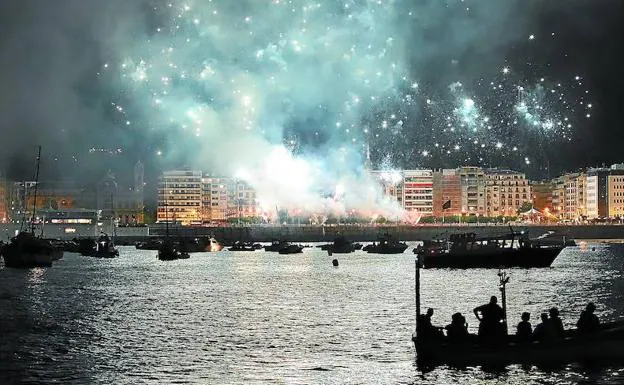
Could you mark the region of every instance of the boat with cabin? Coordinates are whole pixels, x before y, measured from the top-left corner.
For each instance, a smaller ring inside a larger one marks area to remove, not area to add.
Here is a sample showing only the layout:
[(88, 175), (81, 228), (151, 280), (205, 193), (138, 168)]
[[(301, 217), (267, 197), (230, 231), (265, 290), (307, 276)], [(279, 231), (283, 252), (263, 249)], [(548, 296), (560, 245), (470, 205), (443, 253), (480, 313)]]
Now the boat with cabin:
[(528, 232), (516, 232), (512, 230), (504, 234), (479, 236), (473, 232), (452, 234), (446, 239), (441, 239), (423, 242), (423, 245), (414, 248), (413, 252), (418, 255), (425, 268), (500, 268), (519, 267), (523, 268), (544, 267), (549, 267), (563, 249), (565, 244), (542, 243), (539, 239), (531, 240), (528, 236)]
[(509, 281), (509, 276), (504, 272), (499, 272), (500, 281), (499, 286), (502, 302), (504, 335), (493, 340), (484, 340), (478, 336), (469, 334), (464, 338), (455, 340), (447, 335), (424, 333), (423, 328), (419, 329), (420, 309), (420, 265), (418, 257), (415, 264), (416, 318), (416, 332), (411, 336), (416, 350), (417, 362), (420, 369), (428, 370), (439, 365), (448, 365), (456, 367), (503, 367), (513, 364), (548, 366), (577, 363), (582, 364), (603, 364), (624, 362), (624, 320), (600, 324), (597, 329), (591, 332), (581, 332), (577, 329), (566, 330), (561, 338), (541, 341), (523, 340), (515, 335), (507, 335), (506, 296), (506, 285)]
[(409, 247), (405, 242), (401, 242), (395, 239), (388, 233), (386, 233), (382, 236), (380, 236), (378, 242), (364, 246), (362, 250), (368, 253), (385, 254), (401, 254)]
[(362, 244), (352, 242), (344, 236), (340, 235), (336, 237), (332, 243), (325, 244), (320, 246), (321, 249), (330, 253), (334, 253), (341, 254), (354, 252), (356, 250), (362, 249)]
[[(30, 221), (30, 231), (27, 231), (22, 228), (15, 236), (11, 238), (9, 243), (2, 246), (0, 250), (6, 267), (17, 268), (50, 267), (53, 261), (60, 259), (63, 255), (63, 250), (54, 246), (50, 241), (35, 235), (35, 225), (37, 196), (39, 181), (38, 183), (41, 154), (41, 146), (39, 146), (38, 151), (35, 175), (34, 194), (32, 214)], [(22, 224), (26, 223), (26, 218), (23, 219)]]

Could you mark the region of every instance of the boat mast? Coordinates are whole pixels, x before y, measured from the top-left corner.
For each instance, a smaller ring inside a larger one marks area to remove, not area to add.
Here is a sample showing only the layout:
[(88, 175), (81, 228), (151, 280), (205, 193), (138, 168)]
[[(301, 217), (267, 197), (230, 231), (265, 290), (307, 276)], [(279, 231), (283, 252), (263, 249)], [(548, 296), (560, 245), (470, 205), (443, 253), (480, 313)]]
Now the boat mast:
[(416, 313), (415, 322), (416, 330), (418, 330), (418, 321), (420, 313), (420, 263), (418, 255), (415, 260), (415, 299)]
[(509, 281), (509, 277), (505, 271), (499, 270), (498, 277), (499, 275), (499, 288), (501, 292), (501, 298), (503, 313), (503, 324), (505, 329), (505, 333), (508, 333), (507, 317), (506, 296), (506, 285)]
[(114, 241), (115, 232), (114, 221), (114, 206), (113, 202), (114, 196), (113, 198), (113, 194), (111, 191), (111, 216), (110, 220), (111, 230), (111, 236)]
[(38, 149), (38, 153), (36, 166), (35, 177), (35, 187), (34, 196), (33, 207), (33, 211), (31, 219), (31, 234), (34, 235), (35, 233), (35, 225), (34, 220), (35, 222), (36, 206), (37, 199), (38, 185), (38, 181), (40, 165), (41, 147), (39, 144)]

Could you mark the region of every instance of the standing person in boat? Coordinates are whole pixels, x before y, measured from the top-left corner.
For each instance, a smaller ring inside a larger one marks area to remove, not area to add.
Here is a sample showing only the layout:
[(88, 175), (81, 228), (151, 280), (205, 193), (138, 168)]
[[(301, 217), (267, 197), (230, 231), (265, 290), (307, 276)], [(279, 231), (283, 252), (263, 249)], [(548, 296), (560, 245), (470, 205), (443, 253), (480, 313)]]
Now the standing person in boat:
[(563, 324), (561, 318), (559, 318), (559, 312), (557, 308), (556, 307), (552, 307), (549, 311), (549, 320), (547, 320), (551, 323), (552, 327), (552, 331), (555, 337), (558, 338), (563, 338), (564, 334), (564, 329)]
[(593, 302), (589, 302), (587, 305), (585, 310), (581, 312), (580, 318), (577, 322), (577, 326), (579, 333), (590, 333), (596, 331), (599, 327), (600, 323), (598, 317), (594, 313), (596, 307)]
[(516, 334), (519, 340), (524, 341), (528, 341), (532, 340), (532, 336), (533, 332), (531, 323), (530, 322), (530, 312), (523, 312), (521, 316), (521, 322), (518, 323), (517, 328)]
[(505, 335), (506, 331), (502, 322), (504, 318), (504, 313), (502, 308), (497, 303), (497, 296), (492, 296), (489, 303), (477, 307), (473, 310), (476, 317), (480, 322), (479, 327), (478, 335), (486, 339), (494, 340), (498, 337)]

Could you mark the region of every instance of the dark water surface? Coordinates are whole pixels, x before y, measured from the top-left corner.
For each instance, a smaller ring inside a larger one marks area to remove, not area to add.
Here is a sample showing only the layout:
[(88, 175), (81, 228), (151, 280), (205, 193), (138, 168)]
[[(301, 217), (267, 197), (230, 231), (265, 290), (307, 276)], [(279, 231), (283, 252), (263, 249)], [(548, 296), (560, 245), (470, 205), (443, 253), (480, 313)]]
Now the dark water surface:
[[(124, 247), (116, 260), (101, 260), (68, 254), (51, 268), (27, 270), (0, 269), (0, 384), (21, 383), (101, 384), (157, 384), (180, 383), (219, 384), (396, 384), (433, 383), (502, 384), (624, 383), (624, 367), (589, 370), (573, 366), (554, 371), (509, 366), (505, 372), (492, 373), (478, 368), (459, 370), (441, 367), (424, 374), (417, 371), (411, 336), (414, 326), (414, 256), (410, 252), (393, 257), (361, 253), (337, 256), (341, 266), (332, 268), (331, 258), (318, 249), (308, 249), (298, 255), (257, 252), (228, 252), (195, 254), (188, 260), (161, 262), (156, 259), (156, 252)], [(567, 327), (574, 323), (588, 299), (596, 302), (601, 319), (613, 319), (624, 316), (624, 246), (590, 245), (585, 251), (577, 247), (565, 249), (550, 269), (509, 270), (508, 304), (510, 323), (516, 324), (522, 311), (531, 311), (534, 325), (541, 312), (556, 304)], [(451, 314), (459, 310), (466, 315), (472, 331), (478, 326), (471, 309), (498, 293), (496, 270), (422, 270), (422, 308), (435, 307), (434, 323), (448, 324)]]

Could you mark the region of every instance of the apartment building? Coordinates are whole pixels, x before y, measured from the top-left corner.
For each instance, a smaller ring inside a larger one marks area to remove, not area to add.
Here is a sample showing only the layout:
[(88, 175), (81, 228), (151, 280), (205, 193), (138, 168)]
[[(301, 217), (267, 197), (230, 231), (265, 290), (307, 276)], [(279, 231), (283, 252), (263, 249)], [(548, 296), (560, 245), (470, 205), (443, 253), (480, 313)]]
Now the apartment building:
[(485, 202), (486, 206), (485, 215), (489, 217), (506, 216), (515, 216), (522, 205), (527, 202), (532, 203), (531, 187), (524, 174), (516, 171), (499, 169), (488, 169), (484, 171), (485, 181), (485, 192), (486, 198)]
[(536, 209), (542, 212), (547, 212), (552, 213), (553, 209), (552, 197), (553, 193), (554, 186), (551, 181), (542, 181), (538, 182), (530, 182), (533, 206)]
[(587, 216), (587, 204), (586, 195), (587, 175), (583, 173), (570, 173), (563, 175), (563, 189), (564, 189), (562, 218), (568, 220), (577, 220)]
[(462, 167), (457, 170), (460, 178), (461, 198), (461, 208), (462, 214), (475, 215), (485, 215), (486, 200), (485, 193), (485, 175), (484, 170), (480, 167)]
[(617, 217), (619, 218), (624, 217), (624, 175), (608, 175), (607, 178), (607, 189), (608, 193), (607, 198), (607, 212), (608, 216), (613, 218)]
[(159, 180), (158, 197), (157, 222), (178, 222), (184, 225), (202, 224), (202, 171), (181, 170), (165, 171)]
[(457, 169), (442, 169), (433, 171), (433, 215), (437, 217), (450, 216), (456, 216), (461, 215), (461, 202), (462, 196), (461, 191), (460, 177)]
[(403, 170), (402, 190), (403, 194), (402, 199), (403, 207), (406, 211), (410, 211), (419, 213), (424, 216), (429, 216), (433, 214), (433, 172), (430, 170)]

